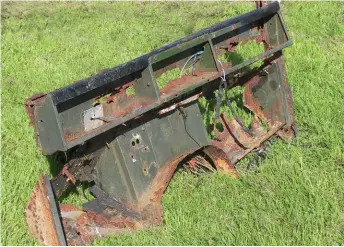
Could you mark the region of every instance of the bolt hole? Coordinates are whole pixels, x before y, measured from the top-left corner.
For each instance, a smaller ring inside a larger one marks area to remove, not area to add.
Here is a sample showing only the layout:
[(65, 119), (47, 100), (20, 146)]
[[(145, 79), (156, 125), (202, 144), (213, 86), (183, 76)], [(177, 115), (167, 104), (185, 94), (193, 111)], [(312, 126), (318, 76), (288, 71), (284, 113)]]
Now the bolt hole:
[(32, 104), (28, 106), (30, 106), (30, 108), (34, 107), (34, 105)]
[(136, 139), (136, 144), (139, 144), (140, 143), (139, 139)]
[(133, 141), (131, 142), (132, 146), (135, 146), (135, 141)]
[(40, 120), (41, 124), (43, 121), (44, 120)]
[(143, 173), (146, 177), (148, 174), (147, 168), (143, 168)]

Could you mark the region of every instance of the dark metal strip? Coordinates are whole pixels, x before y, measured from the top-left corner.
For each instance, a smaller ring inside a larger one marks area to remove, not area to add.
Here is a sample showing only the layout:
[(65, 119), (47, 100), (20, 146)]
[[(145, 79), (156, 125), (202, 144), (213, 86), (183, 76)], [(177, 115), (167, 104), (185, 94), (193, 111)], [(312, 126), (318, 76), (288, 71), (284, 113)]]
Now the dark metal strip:
[(202, 30), (196, 33), (171, 43), (161, 48), (126, 63), (120, 65), (109, 70), (86, 79), (81, 80), (69, 86), (55, 91), (51, 93), (53, 101), (55, 105), (65, 102), (78, 96), (115, 81), (147, 67), (149, 63), (149, 58), (157, 54), (203, 35), (212, 33), (216, 31), (239, 22), (248, 23), (258, 20), (275, 13), (280, 9), (279, 3), (277, 1), (270, 4), (237, 17), (232, 18)]
[(57, 233), (58, 237), (59, 243), (61, 246), (67, 246), (67, 244), (62, 226), (61, 220), (57, 207), (54, 194), (52, 188), (49, 177), (46, 174), (44, 177), (45, 181), (46, 180), (45, 184), (47, 185), (48, 199), (50, 204), (50, 208), (53, 218), (55, 229)]

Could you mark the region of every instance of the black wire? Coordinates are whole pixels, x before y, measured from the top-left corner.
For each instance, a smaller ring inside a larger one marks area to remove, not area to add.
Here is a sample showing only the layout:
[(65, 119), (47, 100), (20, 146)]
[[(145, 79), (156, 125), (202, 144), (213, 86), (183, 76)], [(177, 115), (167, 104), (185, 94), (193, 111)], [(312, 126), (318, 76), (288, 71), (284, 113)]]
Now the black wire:
[(233, 108), (231, 104), (230, 98), (229, 98), (227, 93), (228, 89), (227, 81), (223, 79), (222, 79), (220, 84), (219, 87), (217, 98), (216, 111), (216, 119), (218, 119), (220, 115), (220, 109), (222, 101), (223, 95), (223, 89), (225, 93), (225, 101), (231, 112), (234, 118), (238, 124), (242, 127), (245, 132), (251, 136), (253, 136), (253, 134), (249, 128), (245, 125), (241, 119), (236, 113)]
[(201, 147), (203, 146), (199, 144), (191, 135), (187, 129), (186, 125), (186, 121), (187, 115), (184, 111), (182, 107), (178, 107), (178, 109), (182, 115), (183, 117), (184, 126), (185, 130), (191, 139), (200, 147)]
[(251, 130), (243, 123), (241, 119), (235, 112), (231, 104), (231, 102), (229, 98), (230, 97), (226, 97), (227, 104), (234, 118), (237, 122), (243, 129), (245, 132), (251, 136), (253, 136), (253, 134)]

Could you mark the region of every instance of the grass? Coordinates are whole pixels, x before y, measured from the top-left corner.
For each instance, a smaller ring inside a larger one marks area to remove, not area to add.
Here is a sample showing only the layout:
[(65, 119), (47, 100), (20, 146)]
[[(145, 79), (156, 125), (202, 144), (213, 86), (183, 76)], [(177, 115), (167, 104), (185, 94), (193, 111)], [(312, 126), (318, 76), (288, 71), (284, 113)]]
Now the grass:
[[(159, 88), (160, 89), (164, 88), (168, 83), (170, 81), (174, 80), (178, 78), (180, 78), (181, 72), (182, 71), (178, 68), (175, 68), (165, 72), (159, 76), (156, 80), (157, 83)], [(183, 73), (183, 75), (185, 74), (187, 73)]]
[[(344, 4), (340, 2), (304, 3), (291, 2), (282, 4), (282, 12), (294, 44), (284, 52), (288, 76), (293, 92), (296, 117), (299, 129), (299, 137), (291, 143), (277, 142), (257, 172), (245, 172), (236, 180), (222, 174), (207, 175), (195, 178), (183, 172), (177, 173), (165, 194), (163, 201), (165, 222), (164, 226), (128, 236), (121, 236), (97, 240), (94, 244), (103, 245), (344, 245), (344, 134), (344, 18)], [(175, 2), (161, 3), (77, 2), (21, 3), (2, 4), (1, 66), (2, 70), (1, 104), (2, 144), (1, 240), (3, 245), (38, 245), (27, 231), (23, 211), (38, 176), (42, 173), (50, 173), (49, 163), (36, 147), (33, 128), (29, 124), (23, 105), (25, 99), (39, 92), (48, 92), (67, 85), (76, 80), (90, 76), (105, 68), (109, 68), (127, 61), (202, 28), (253, 9), (253, 3), (241, 3), (233, 4), (228, 2), (198, 3), (179, 3)], [(84, 197), (75, 193), (67, 201), (73, 203)]]

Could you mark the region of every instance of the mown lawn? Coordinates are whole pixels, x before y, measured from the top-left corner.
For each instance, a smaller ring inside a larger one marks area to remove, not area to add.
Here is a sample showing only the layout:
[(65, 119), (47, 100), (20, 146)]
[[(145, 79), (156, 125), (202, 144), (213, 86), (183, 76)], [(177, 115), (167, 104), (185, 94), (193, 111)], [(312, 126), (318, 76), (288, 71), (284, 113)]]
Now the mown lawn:
[[(282, 12), (294, 44), (284, 51), (288, 76), (293, 91), (296, 117), (299, 129), (299, 137), (291, 143), (277, 142), (257, 172), (245, 172), (236, 180), (222, 174), (207, 175), (195, 178), (183, 172), (177, 172), (163, 199), (165, 222), (164, 226), (128, 236), (121, 236), (95, 241), (99, 245), (344, 245), (344, 34), (344, 2), (302, 3), (290, 2), (282, 4)], [(67, 85), (76, 80), (96, 74), (99, 70), (120, 64), (202, 28), (253, 9), (254, 3), (209, 2), (205, 3), (182, 3), (172, 2), (164, 3), (96, 2), (64, 3), (18, 3), (2, 4), (1, 68), (2, 72), (1, 101), (1, 150), (2, 157), (1, 170), (2, 175), (1, 208), (1, 240), (3, 245), (32, 245), (37, 244), (27, 231), (23, 211), (38, 176), (44, 172), (50, 173), (49, 163), (36, 147), (33, 128), (29, 124), (23, 105), (25, 99), (39, 92), (48, 92)], [(84, 200), (83, 196), (74, 194), (68, 201)]]

